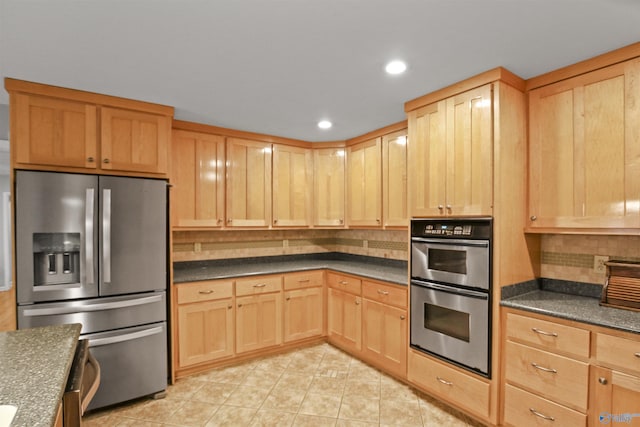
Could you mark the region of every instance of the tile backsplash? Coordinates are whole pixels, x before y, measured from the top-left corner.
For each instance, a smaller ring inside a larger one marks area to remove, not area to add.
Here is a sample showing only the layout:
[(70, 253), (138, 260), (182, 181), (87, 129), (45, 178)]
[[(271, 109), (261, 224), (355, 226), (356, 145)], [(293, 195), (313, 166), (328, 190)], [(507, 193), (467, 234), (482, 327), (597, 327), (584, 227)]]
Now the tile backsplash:
[(407, 261), (408, 257), (408, 232), (404, 230), (317, 230), (271, 230), (205, 231), (177, 231), (173, 233), (173, 262), (188, 261), (299, 254), (332, 252), (338, 252)]
[(594, 256), (607, 256), (612, 259), (631, 261), (640, 261), (640, 236), (613, 236), (591, 235), (543, 235), (541, 239), (541, 276), (545, 278), (564, 280), (587, 283), (604, 284), (605, 274), (594, 271)]

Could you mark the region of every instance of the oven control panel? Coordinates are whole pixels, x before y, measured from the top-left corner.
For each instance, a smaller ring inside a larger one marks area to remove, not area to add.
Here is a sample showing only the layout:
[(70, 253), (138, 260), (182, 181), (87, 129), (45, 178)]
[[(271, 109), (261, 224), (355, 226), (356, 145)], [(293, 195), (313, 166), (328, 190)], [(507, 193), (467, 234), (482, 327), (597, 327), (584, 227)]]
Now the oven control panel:
[(424, 235), (444, 235), (467, 236), (471, 236), (472, 232), (472, 225), (457, 225), (453, 226), (445, 224), (426, 224), (423, 231)]
[(492, 222), (491, 218), (470, 218), (466, 219), (460, 218), (449, 218), (447, 219), (413, 219), (411, 222), (411, 237), (418, 237), (460, 238), (473, 239), (491, 239), (491, 228)]

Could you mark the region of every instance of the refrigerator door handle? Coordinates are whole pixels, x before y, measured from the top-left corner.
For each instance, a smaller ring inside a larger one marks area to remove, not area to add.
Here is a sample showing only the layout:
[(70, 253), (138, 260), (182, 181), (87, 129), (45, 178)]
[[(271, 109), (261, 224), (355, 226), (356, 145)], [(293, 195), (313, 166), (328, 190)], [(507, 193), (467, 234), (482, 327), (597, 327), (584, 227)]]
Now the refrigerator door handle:
[(103, 283), (107, 284), (111, 282), (111, 189), (103, 189), (103, 216), (102, 220), (103, 234), (103, 255), (102, 259), (103, 265)]
[(86, 277), (85, 281), (87, 285), (93, 285), (95, 277), (94, 270), (94, 220), (95, 192), (94, 188), (87, 188), (85, 198), (85, 265)]
[(24, 317), (30, 317), (54, 315), (69, 314), (87, 312), (91, 312), (123, 308), (155, 303), (162, 301), (162, 295), (151, 296), (112, 302), (94, 303), (83, 305), (70, 306), (46, 308), (33, 308), (25, 309), (23, 313)]
[(88, 336), (80, 336), (81, 340), (85, 338), (89, 339), (89, 348), (94, 347), (118, 343), (128, 341), (145, 337), (164, 332), (162, 327), (155, 327), (131, 333), (123, 334), (110, 337), (100, 338), (88, 338)]

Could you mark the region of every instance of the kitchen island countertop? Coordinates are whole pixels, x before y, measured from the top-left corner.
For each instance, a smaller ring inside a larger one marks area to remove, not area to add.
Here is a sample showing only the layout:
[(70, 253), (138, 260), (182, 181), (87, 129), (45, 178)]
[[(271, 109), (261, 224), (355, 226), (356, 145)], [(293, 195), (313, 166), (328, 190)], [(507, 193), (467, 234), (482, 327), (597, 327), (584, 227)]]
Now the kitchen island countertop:
[(330, 253), (330, 254), (299, 255), (221, 260), (174, 263), (174, 283), (179, 283), (230, 278), (246, 276), (284, 273), (322, 269), (326, 269), (406, 286), (408, 281), (407, 262), (363, 256)]
[(0, 405), (12, 405), (18, 408), (12, 423), (11, 427), (28, 426), (54, 426), (58, 408), (61, 402), (74, 356), (81, 328), (80, 324), (63, 325), (34, 328), (0, 333), (0, 364), (2, 371), (0, 378)]

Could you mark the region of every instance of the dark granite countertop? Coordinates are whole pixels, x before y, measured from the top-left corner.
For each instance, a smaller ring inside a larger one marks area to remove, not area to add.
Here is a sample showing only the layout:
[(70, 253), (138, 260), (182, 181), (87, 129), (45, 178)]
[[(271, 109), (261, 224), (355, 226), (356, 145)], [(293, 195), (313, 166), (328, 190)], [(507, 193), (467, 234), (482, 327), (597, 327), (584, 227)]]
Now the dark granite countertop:
[(503, 290), (501, 305), (504, 306), (598, 326), (600, 326), (640, 334), (640, 312), (599, 305), (600, 292), (602, 287), (598, 285), (543, 279), (539, 280), (510, 286)]
[(53, 426), (67, 381), (81, 329), (81, 324), (67, 324), (6, 332), (0, 333), (0, 366), (2, 370), (0, 377), (0, 405), (12, 405), (18, 408), (12, 423), (11, 427), (28, 426)]
[(174, 263), (174, 283), (179, 283), (256, 275), (273, 274), (320, 269), (327, 269), (407, 286), (408, 281), (407, 262), (380, 258), (337, 253), (325, 253), (319, 254), (279, 256), (222, 260), (198, 261)]

